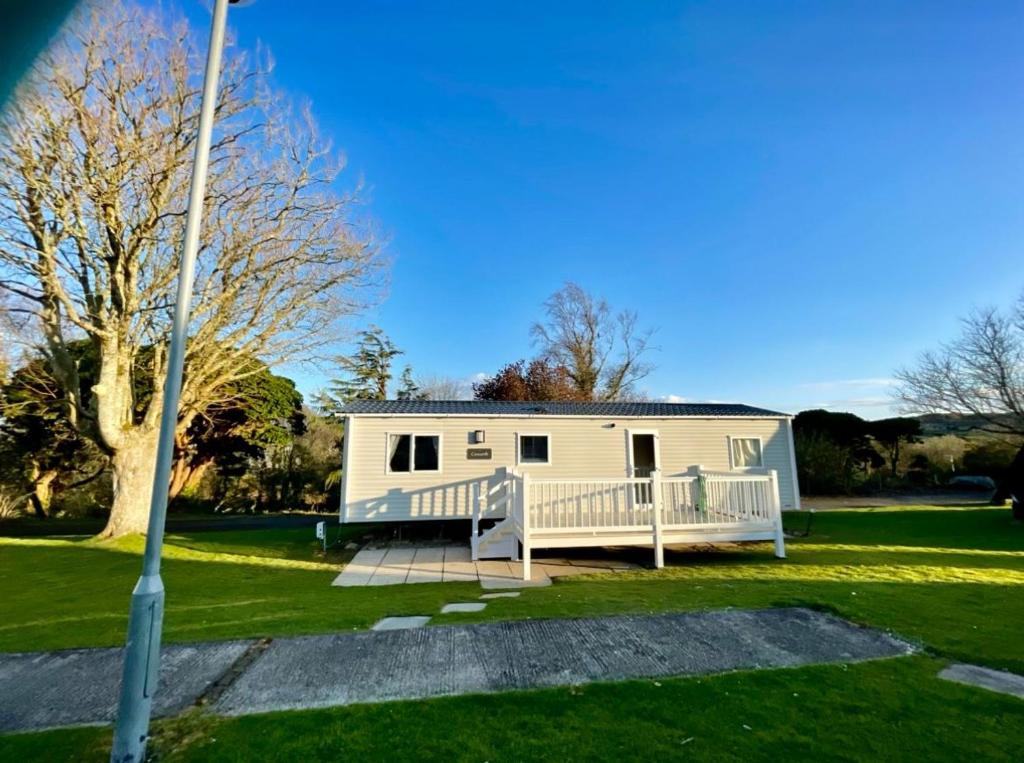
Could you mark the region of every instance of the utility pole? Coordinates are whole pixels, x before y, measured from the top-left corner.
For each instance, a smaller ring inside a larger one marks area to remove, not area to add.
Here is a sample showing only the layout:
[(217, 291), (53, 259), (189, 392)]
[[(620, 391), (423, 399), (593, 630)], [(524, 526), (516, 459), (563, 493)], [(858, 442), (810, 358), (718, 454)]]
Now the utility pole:
[(170, 343), (157, 455), (142, 572), (132, 594), (120, 696), (111, 757), (113, 763), (139, 763), (144, 759), (153, 699), (158, 684), (165, 591), (160, 574), (160, 566), (171, 470), (196, 259), (207, 176), (208, 163), (229, 0), (215, 0), (202, 96), (176, 302)]

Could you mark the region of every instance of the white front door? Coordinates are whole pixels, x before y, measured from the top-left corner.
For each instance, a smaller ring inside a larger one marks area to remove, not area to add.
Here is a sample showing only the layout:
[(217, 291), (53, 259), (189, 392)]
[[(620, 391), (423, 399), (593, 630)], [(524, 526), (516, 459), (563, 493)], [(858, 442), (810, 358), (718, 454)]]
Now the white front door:
[[(627, 475), (632, 478), (649, 478), (654, 470), (660, 468), (659, 437), (657, 430), (627, 430), (627, 450), (628, 454)], [(651, 504), (650, 488), (647, 484), (637, 484), (635, 488), (633, 498), (635, 504), (646, 505)]]

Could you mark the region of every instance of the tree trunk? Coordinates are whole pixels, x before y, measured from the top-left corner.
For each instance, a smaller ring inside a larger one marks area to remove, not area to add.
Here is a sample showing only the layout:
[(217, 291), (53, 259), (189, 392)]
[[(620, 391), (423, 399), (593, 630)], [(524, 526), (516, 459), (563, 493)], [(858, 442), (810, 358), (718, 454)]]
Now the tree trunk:
[(30, 501), (38, 518), (44, 519), (50, 516), (50, 508), (52, 497), (52, 484), (57, 476), (57, 471), (45, 471), (33, 472), (33, 492)]
[(147, 531), (156, 459), (158, 428), (148, 432), (131, 436), (126, 439), (125, 446), (118, 450), (111, 458), (113, 497), (110, 516), (106, 526), (99, 536), (106, 538)]
[(170, 500), (177, 498), (184, 490), (196, 487), (212, 463), (212, 460), (205, 460), (197, 462), (191, 462), (185, 459), (180, 459), (173, 465), (169, 493)]
[(1022, 445), (1012, 462), (999, 482), (996, 492), (991, 502), (1002, 506), (1008, 498), (1012, 501), (1012, 511), (1014, 519), (1024, 521), (1024, 445)]

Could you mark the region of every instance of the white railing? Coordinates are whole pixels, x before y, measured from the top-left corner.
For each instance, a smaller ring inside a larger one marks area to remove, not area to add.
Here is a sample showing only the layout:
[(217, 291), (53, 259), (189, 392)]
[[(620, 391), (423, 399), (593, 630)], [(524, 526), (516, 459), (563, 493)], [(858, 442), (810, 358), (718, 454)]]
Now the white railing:
[(535, 530), (565, 529), (628, 528), (651, 525), (652, 520), (651, 509), (652, 479), (623, 478), (622, 479), (574, 480), (530, 479), (530, 525)]
[(536, 479), (510, 469), (486, 497), (481, 494), (473, 518), (473, 537), (477, 538), (479, 518), (490, 509), (502, 508), (521, 544), (524, 578), (530, 578), (531, 546), (576, 545), (585, 536), (617, 543), (654, 545), (656, 566), (663, 567), (663, 545), (667, 536), (670, 542), (692, 542), (705, 534), (717, 540), (774, 539), (776, 556), (785, 556), (777, 473), (727, 473), (698, 470), (690, 474), (665, 479), (657, 469), (646, 478), (589, 479), (582, 480)]
[(650, 478), (630, 478), (590, 480), (531, 479), (529, 497), (531, 527), (535, 530), (583, 529), (626, 529), (651, 526), (654, 521), (655, 497), (660, 508), (659, 518), (662, 525), (675, 527), (774, 522), (776, 509), (774, 477), (770, 474), (730, 474), (703, 472), (682, 477), (662, 478), (657, 472)]
[(777, 484), (773, 474), (745, 474), (700, 472), (695, 476), (676, 478), (666, 478), (662, 480), (662, 494), (663, 522), (667, 525), (688, 525), (699, 526), (711, 524), (754, 523), (770, 524), (775, 520)]

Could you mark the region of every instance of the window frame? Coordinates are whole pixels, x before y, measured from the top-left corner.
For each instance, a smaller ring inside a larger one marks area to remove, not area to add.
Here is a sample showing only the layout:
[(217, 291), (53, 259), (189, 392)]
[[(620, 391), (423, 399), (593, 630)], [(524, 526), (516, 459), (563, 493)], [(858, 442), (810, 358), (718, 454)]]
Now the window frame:
[[(553, 459), (553, 443), (551, 434), (548, 432), (531, 432), (516, 432), (515, 437), (515, 449), (516, 465), (520, 466), (539, 467), (552, 465)], [(545, 462), (535, 461), (523, 461), (521, 452), (522, 440), (523, 437), (543, 437), (547, 439), (547, 459)]]
[[(730, 470), (737, 471), (762, 471), (766, 469), (765, 464), (765, 459), (764, 442), (762, 437), (758, 435), (728, 435), (727, 441)], [(754, 440), (758, 441), (761, 464), (758, 466), (742, 466), (735, 463), (733, 444), (735, 440)]]
[[(389, 475), (440, 474), (443, 472), (443, 433), (433, 431), (423, 432), (401, 431), (388, 431), (385, 435), (385, 446), (384, 450), (385, 462), (385, 473)], [(436, 437), (438, 441), (438, 468), (434, 470), (415, 468), (415, 442), (417, 437)], [(390, 463), (390, 440), (392, 436), (410, 436), (410, 468), (406, 471), (400, 471), (392, 470)]]

